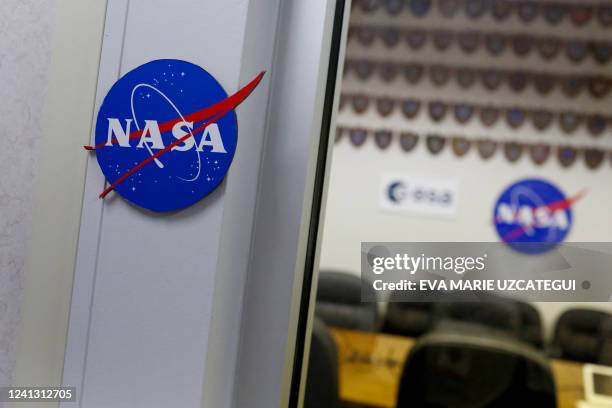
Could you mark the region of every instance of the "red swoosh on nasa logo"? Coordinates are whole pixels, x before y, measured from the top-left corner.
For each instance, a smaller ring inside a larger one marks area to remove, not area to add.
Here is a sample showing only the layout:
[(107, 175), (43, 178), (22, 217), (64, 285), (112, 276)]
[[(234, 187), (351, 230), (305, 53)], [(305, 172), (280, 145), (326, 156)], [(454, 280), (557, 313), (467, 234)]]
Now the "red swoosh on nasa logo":
[[(564, 210), (570, 208), (586, 194), (588, 190), (583, 190), (579, 192), (579, 193), (572, 197), (567, 199), (557, 201), (543, 206), (537, 207), (533, 209), (534, 212), (540, 209), (547, 209), (552, 212), (559, 210)], [(520, 226), (503, 236), (502, 238), (504, 242), (512, 242), (517, 239), (524, 235), (525, 231), (524, 227)]]
[[(111, 185), (100, 194), (99, 198), (105, 198), (116, 186), (143, 167), (152, 161), (166, 153), (176, 146), (182, 143), (194, 134), (204, 130), (206, 127), (215, 122), (242, 103), (254, 90), (259, 85), (265, 74), (263, 70), (259, 75), (248, 84), (233, 95), (224, 100), (206, 108), (188, 115), (184, 118), (188, 121), (198, 122), (207, 119), (207, 122), (195, 129), (190, 133), (172, 143), (146, 159), (125, 173)], [(182, 120), (181, 118), (160, 124), (160, 131), (165, 132), (171, 130), (174, 125)], [(107, 143), (103, 143), (95, 146), (83, 146), (87, 150), (96, 150), (105, 147)], [(141, 137), (142, 131), (131, 132), (129, 139)], [(111, 142), (117, 142), (116, 138)]]

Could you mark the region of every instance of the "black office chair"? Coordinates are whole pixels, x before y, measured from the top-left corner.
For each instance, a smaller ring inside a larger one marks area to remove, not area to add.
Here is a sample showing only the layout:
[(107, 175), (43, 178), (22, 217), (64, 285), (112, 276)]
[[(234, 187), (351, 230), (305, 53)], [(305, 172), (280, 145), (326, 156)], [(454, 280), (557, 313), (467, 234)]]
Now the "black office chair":
[(605, 364), (612, 364), (612, 353), (610, 353), (610, 344), (612, 340), (612, 315), (602, 311), (587, 309), (571, 309), (562, 313), (557, 322), (551, 352), (555, 357), (583, 362)]
[(543, 329), (540, 315), (537, 309), (533, 306), (527, 303), (519, 301), (512, 301), (519, 311), (520, 319), (520, 325), (518, 337), (522, 340), (539, 349), (544, 349)]
[(423, 301), (414, 298), (417, 294), (406, 292), (394, 291), (390, 296), (384, 321), (383, 332), (390, 334), (412, 337), (418, 337), (429, 331), (437, 323), (435, 310), (436, 304), (429, 301)]
[(480, 302), (450, 302), (438, 304), (436, 308), (437, 320), (450, 320), (466, 322), (477, 324), (494, 329), (501, 330), (516, 337), (519, 336), (521, 321), (521, 315), (516, 305), (504, 299), (499, 298), (492, 295), (486, 296), (482, 295)]
[(336, 344), (327, 327), (321, 320), (315, 319), (313, 329), (310, 349), (304, 408), (340, 408), (338, 369), (338, 357)]
[(518, 406), (525, 406), (543, 408), (556, 408), (555, 382), (546, 357), (534, 348), (522, 342), (478, 325), (454, 322), (442, 324), (420, 339), (412, 350), (403, 369), (397, 403), (397, 408), (514, 408)]
[[(380, 321), (377, 302), (362, 302), (362, 283), (360, 277), (346, 273), (326, 271), (320, 271), (317, 296), (317, 301), (315, 309), (316, 316), (324, 321), (327, 325), (362, 331), (378, 331), (380, 327)], [(372, 285), (364, 284), (363, 291), (369, 291), (368, 298), (373, 299), (377, 297)]]
[[(387, 333), (412, 337), (418, 337), (426, 333), (442, 320), (453, 320), (469, 322), (501, 330), (539, 349), (543, 348), (543, 331), (540, 315), (536, 308), (527, 303), (494, 295), (480, 295), (481, 302), (452, 301), (452, 295), (446, 294), (450, 301), (438, 303), (406, 301), (414, 299), (414, 294), (399, 292), (394, 292), (391, 296), (388, 306), (383, 331)], [(612, 346), (610, 355), (612, 359)]]
[(537, 348), (542, 349), (544, 345), (542, 324), (540, 315), (537, 309), (529, 303), (493, 294), (480, 294), (481, 302), (468, 303), (462, 302), (454, 302), (443, 304), (438, 308), (438, 319), (451, 319), (476, 323), (501, 330)]

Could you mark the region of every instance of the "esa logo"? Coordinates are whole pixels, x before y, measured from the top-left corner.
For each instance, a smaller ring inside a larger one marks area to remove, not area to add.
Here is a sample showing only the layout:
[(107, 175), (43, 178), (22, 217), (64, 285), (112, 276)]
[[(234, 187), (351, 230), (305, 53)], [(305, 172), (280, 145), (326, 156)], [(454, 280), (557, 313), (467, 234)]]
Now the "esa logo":
[(572, 226), (573, 221), (572, 206), (584, 195), (584, 191), (569, 198), (555, 185), (545, 180), (539, 179), (524, 179), (510, 186), (501, 194), (495, 206), (494, 213), (494, 223), (498, 234), (502, 240), (515, 250), (526, 253), (534, 254), (547, 252), (565, 240)]
[(410, 175), (404, 175), (390, 174), (392, 175), (384, 175), (381, 194), (381, 207), (386, 210), (390, 210), (396, 212), (407, 212), (446, 216), (450, 216), (454, 214), (456, 210), (456, 206), (457, 186), (455, 180), (426, 177), (421, 177)]
[(177, 60), (156, 60), (136, 68), (121, 78), (111, 89), (105, 98), (98, 114), (95, 135), (95, 146), (86, 146), (86, 150), (96, 150), (97, 160), (109, 186), (100, 196), (104, 197), (114, 190), (126, 200), (140, 207), (157, 212), (173, 211), (191, 206), (208, 195), (222, 183), (230, 167), (237, 147), (238, 133), (237, 117), (234, 109), (249, 96), (263, 78), (263, 72), (247, 85), (232, 96), (228, 96), (222, 86), (203, 68), (188, 62)]
[(422, 203), (426, 202), (432, 204), (447, 206), (452, 205), (453, 201), (453, 196), (451, 192), (447, 190), (438, 190), (434, 188), (429, 188), (422, 186), (409, 186), (401, 181), (395, 181), (389, 185), (387, 193), (390, 201), (400, 204), (405, 200), (411, 200), (417, 203)]

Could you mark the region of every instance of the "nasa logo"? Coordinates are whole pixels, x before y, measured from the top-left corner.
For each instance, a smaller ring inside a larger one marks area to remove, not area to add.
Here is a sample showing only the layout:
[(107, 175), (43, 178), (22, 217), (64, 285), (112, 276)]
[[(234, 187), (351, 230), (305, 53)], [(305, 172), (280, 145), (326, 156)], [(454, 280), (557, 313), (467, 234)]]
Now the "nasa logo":
[(565, 194), (557, 187), (548, 181), (540, 179), (524, 179), (510, 186), (501, 194), (494, 208), (494, 222), (497, 232), (501, 239), (514, 249), (520, 252), (531, 254), (538, 254), (547, 252), (565, 240), (571, 228), (573, 220), (572, 206), (585, 195), (583, 191), (570, 198), (566, 198)]
[(238, 131), (237, 117), (234, 109), (251, 94), (263, 78), (264, 72), (235, 94), (229, 97), (221, 85), (204, 69), (191, 63), (179, 60), (156, 60), (136, 68), (117, 81), (105, 98), (98, 114), (95, 135), (95, 145), (84, 148), (96, 151), (98, 163), (110, 186), (99, 197), (104, 197), (114, 190), (126, 200), (145, 209), (158, 212), (176, 211), (191, 206), (211, 193), (224, 179), (232, 162), (237, 147)]

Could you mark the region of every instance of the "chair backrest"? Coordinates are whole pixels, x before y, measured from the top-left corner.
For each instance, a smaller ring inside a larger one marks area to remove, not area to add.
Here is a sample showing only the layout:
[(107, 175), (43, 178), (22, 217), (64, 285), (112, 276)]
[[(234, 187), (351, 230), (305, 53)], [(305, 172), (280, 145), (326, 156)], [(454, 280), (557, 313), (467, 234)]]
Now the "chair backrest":
[(430, 301), (420, 301), (414, 298), (415, 294), (403, 292), (395, 291), (390, 296), (386, 312), (383, 330), (386, 333), (411, 337), (418, 337), (424, 334), (430, 330), (436, 322), (436, 316), (434, 312), (436, 305)]
[(609, 364), (610, 362), (608, 345), (612, 339), (612, 332), (610, 329), (612, 325), (612, 315), (602, 311), (587, 309), (570, 309), (561, 314), (557, 321), (553, 343), (553, 347), (558, 357), (573, 360), (584, 362)]
[(537, 348), (543, 348), (543, 332), (540, 315), (536, 308), (527, 303), (494, 295), (480, 295), (481, 301), (477, 302), (469, 302), (453, 300), (451, 296), (442, 294), (440, 296), (446, 296), (448, 301), (435, 303), (416, 301), (413, 294), (402, 292), (393, 292), (389, 300), (383, 331), (387, 333), (414, 337), (418, 337), (428, 332), (439, 322), (443, 320), (454, 320), (474, 323), (493, 328), (503, 330), (517, 338)]
[(418, 407), (423, 408), (509, 408), (519, 406), (532, 406), (542, 408), (556, 408), (555, 382), (546, 357), (534, 348), (520, 341), (478, 326), (469, 324), (454, 323), (434, 330), (420, 339), (411, 351), (403, 370), (397, 404), (397, 408)]
[(339, 389), (338, 356), (336, 344), (327, 327), (322, 321), (316, 318), (313, 327), (309, 358), (304, 408), (340, 408)]
[(445, 319), (473, 323), (492, 328), (506, 331), (514, 334), (518, 334), (521, 324), (521, 314), (515, 305), (504, 300), (496, 299), (497, 300), (473, 302), (458, 302), (440, 303), (437, 307), (436, 311), (439, 320)]
[(544, 345), (543, 330), (541, 318), (540, 314), (534, 306), (528, 303), (517, 301), (512, 301), (519, 310), (520, 318), (520, 323), (519, 338), (537, 348), (543, 349)]
[(329, 325), (349, 329), (365, 331), (377, 331), (380, 327), (380, 321), (377, 302), (362, 302), (362, 290), (371, 292), (368, 298), (375, 298), (374, 289), (369, 285), (362, 285), (361, 279), (357, 276), (342, 272), (326, 271), (321, 271), (317, 291), (316, 316)]
[(454, 302), (441, 305), (438, 310), (439, 319), (451, 319), (476, 323), (504, 331), (520, 340), (540, 349), (544, 348), (543, 329), (540, 314), (534, 306), (522, 301), (493, 294), (481, 295), (481, 302), (471, 303)]

